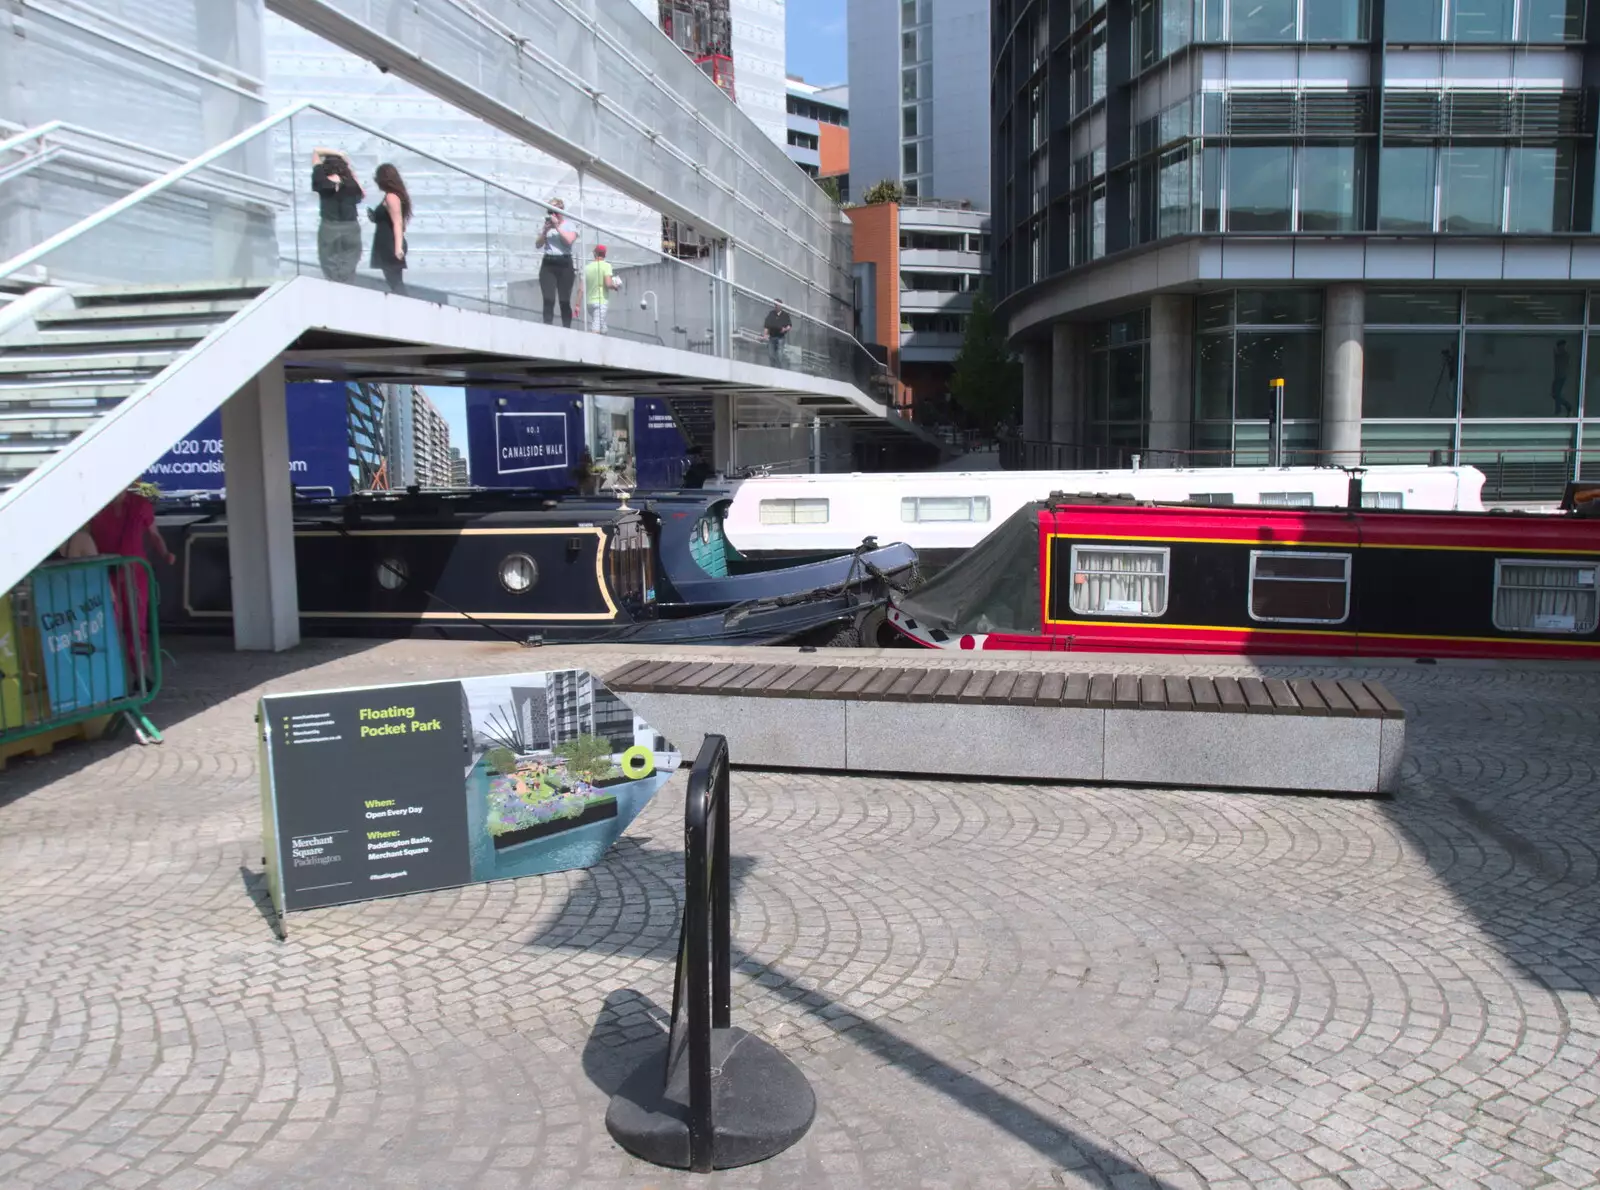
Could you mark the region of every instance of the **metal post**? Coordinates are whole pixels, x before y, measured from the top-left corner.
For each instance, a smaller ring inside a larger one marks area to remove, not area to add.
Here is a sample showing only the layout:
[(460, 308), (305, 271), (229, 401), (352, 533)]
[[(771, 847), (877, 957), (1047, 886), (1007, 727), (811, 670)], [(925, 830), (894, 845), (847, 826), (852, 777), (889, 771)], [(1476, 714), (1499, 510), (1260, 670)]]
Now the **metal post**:
[(811, 424), (812, 454), (812, 470), (814, 474), (819, 474), (823, 471), (822, 460), (822, 444), (820, 416), (814, 415)]
[(1280, 467), (1285, 465), (1284, 446), (1284, 405), (1285, 382), (1283, 378), (1274, 378), (1269, 383), (1273, 393), (1269, 437), (1269, 467)]

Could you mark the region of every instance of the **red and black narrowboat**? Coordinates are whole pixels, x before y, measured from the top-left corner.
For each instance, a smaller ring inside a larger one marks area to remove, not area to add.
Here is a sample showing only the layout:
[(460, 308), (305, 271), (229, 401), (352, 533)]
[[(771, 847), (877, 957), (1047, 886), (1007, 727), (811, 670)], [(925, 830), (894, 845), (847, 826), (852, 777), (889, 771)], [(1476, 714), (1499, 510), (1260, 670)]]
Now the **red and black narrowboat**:
[(1559, 659), (1600, 658), (1600, 519), (1568, 496), (1579, 511), (1553, 515), (1224, 507), (1092, 502), (1060, 497), (1026, 506), (955, 564), (913, 592), (891, 598), (888, 624), (921, 646), (951, 649)]

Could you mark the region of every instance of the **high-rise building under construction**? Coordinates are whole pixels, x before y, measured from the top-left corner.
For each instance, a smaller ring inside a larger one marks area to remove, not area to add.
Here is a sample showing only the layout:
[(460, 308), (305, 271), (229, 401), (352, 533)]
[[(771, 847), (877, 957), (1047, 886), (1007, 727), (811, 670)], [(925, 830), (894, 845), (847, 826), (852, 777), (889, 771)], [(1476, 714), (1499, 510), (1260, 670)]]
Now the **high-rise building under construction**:
[(732, 31), (728, 0), (660, 0), (660, 26), (672, 39), (731, 99), (737, 100), (732, 49)]

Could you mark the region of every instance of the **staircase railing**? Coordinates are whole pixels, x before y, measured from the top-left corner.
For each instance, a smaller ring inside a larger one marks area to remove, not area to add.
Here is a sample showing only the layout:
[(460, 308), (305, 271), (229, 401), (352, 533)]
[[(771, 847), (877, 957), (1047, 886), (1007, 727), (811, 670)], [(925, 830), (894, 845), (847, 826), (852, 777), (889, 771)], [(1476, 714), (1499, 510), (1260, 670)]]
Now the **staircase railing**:
[[(564, 226), (573, 229), (577, 281), (569, 297), (556, 290), (551, 310), (541, 281), (541, 233), (551, 205), (316, 103), (300, 101), (177, 166), (0, 264), (0, 282), (23, 273), (56, 284), (262, 282), (298, 275), (320, 275), (374, 289), (386, 284), (365, 262), (377, 225), (359, 219), (360, 246), (352, 255), (347, 224), (342, 255), (330, 252), (317, 195), (309, 188), (312, 149), (333, 145), (347, 151), (369, 207), (381, 197), (371, 177), (380, 163), (398, 166), (416, 209), (409, 228), (403, 286), (410, 295), (458, 307), (585, 328), (588, 323), (582, 268), (601, 243), (623, 289), (607, 294), (607, 331), (626, 337), (846, 382), (866, 392), (884, 368), (851, 334), (799, 310), (787, 310), (791, 327), (781, 351), (771, 351), (763, 330), (773, 299), (575, 212), (563, 212)], [(286, 190), (264, 186), (258, 204), (207, 203), (205, 189), (224, 178), (289, 176), (305, 180)]]

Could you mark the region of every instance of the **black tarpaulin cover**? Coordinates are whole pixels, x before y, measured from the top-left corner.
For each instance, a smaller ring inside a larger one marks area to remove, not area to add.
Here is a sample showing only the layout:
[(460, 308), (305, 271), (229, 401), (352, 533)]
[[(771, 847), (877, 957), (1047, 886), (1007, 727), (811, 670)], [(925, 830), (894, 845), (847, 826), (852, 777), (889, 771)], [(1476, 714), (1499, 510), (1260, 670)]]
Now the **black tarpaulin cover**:
[(895, 601), (899, 610), (923, 627), (942, 629), (951, 633), (1013, 633), (1035, 635), (1041, 632), (1039, 515), (1045, 504), (1036, 501), (1022, 507), (962, 557), (907, 596)]

